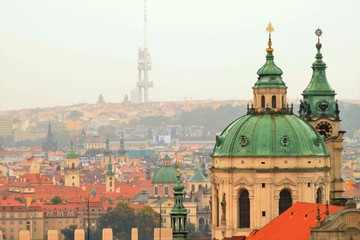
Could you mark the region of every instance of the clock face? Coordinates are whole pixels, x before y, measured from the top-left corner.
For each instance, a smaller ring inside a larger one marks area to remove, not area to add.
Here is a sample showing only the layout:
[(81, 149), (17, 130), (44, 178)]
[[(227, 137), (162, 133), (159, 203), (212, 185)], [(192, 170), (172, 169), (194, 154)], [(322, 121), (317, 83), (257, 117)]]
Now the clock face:
[(320, 135), (321, 135), (325, 138), (330, 137), (332, 133), (333, 130), (331, 124), (329, 122), (325, 121), (321, 121), (317, 123), (316, 128), (316, 129)]

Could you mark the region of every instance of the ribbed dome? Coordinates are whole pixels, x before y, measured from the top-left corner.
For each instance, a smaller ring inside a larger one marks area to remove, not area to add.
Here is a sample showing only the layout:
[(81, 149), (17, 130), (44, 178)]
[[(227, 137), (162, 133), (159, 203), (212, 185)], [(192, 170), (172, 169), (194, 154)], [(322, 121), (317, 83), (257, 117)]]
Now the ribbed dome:
[(329, 156), (323, 140), (312, 126), (305, 121), (295, 115), (289, 114), (255, 114), (253, 115), (246, 115), (239, 118), (229, 125), (217, 139), (215, 147), (213, 152), (213, 156)]
[(169, 166), (162, 166), (162, 167), (158, 169), (156, 173), (154, 175), (152, 181), (152, 183), (176, 183), (177, 181), (177, 173), (175, 169), (173, 167)]

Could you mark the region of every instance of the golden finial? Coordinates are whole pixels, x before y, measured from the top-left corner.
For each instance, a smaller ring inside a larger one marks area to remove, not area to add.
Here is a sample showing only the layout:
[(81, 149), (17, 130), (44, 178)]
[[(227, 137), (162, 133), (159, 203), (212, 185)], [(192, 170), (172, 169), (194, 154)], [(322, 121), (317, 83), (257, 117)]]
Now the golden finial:
[(177, 165), (177, 173), (180, 177), (180, 165), (181, 165), (179, 160), (178, 159), (176, 163)]
[(271, 38), (271, 34), (274, 30), (273, 26), (272, 25), (270, 21), (267, 27), (266, 26), (266, 30), (269, 34), (268, 47), (266, 50), (268, 53), (271, 53), (275, 50), (271, 47), (272, 45)]

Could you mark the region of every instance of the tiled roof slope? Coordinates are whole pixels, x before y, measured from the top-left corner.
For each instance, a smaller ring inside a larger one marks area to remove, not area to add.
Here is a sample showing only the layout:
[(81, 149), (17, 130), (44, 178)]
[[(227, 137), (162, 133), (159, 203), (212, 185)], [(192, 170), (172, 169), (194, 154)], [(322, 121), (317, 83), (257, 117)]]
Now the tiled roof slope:
[[(266, 240), (275, 239), (280, 240), (299, 239), (306, 240), (310, 238), (310, 228), (316, 226), (317, 220), (316, 221), (317, 210), (318, 204), (320, 207), (321, 222), (325, 217), (326, 206), (323, 204), (306, 203), (302, 202), (297, 202), (284, 212), (262, 228), (260, 230), (252, 232), (245, 240)], [(335, 206), (329, 205), (329, 215), (331, 215), (335, 212), (344, 208), (340, 206)]]

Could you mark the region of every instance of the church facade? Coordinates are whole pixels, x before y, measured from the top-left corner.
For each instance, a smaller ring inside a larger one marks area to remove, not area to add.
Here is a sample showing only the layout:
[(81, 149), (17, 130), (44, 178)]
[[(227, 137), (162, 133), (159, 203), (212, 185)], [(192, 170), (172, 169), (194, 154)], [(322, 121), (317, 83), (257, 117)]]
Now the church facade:
[[(310, 84), (303, 93), (304, 99), (300, 108), (300, 116), (294, 115), (293, 106), (287, 102), (287, 87), (282, 78), (282, 70), (275, 65), (271, 37), (272, 27), (270, 23), (268, 27), (269, 38), (265, 64), (257, 72), (259, 77), (253, 87), (253, 103), (247, 107), (247, 114), (233, 121), (216, 139), (216, 143), (212, 155), (211, 179), (212, 183), (212, 237), (216, 239), (230, 238), (236, 236), (246, 236), (254, 230), (259, 229), (290, 207), (295, 202), (325, 203), (327, 201), (338, 203), (343, 201), (342, 194), (341, 163), (342, 137), (343, 133), (340, 129), (339, 109), (334, 98), (335, 92), (330, 88), (325, 75), (325, 68), (320, 51), (321, 46), (317, 44), (318, 52), (313, 68), (314, 73)], [(331, 134), (327, 127), (321, 127), (323, 123), (331, 126)], [(330, 90), (318, 87), (324, 85), (329, 86)]]

